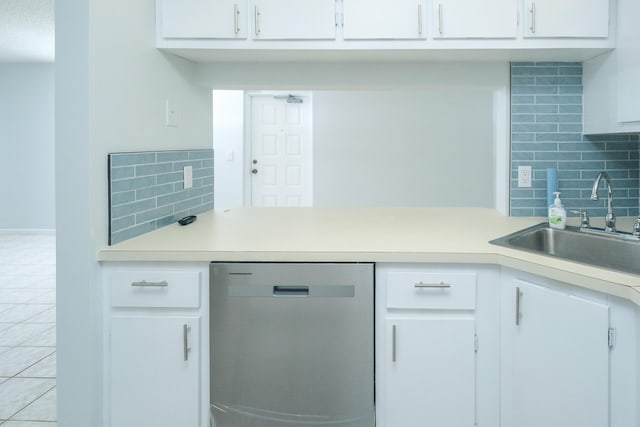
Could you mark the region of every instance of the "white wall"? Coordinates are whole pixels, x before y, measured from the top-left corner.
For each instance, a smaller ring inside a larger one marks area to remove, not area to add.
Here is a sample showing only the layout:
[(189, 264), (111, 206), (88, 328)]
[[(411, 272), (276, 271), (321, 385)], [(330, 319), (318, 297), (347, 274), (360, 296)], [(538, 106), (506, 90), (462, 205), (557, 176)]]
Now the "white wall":
[(215, 90), (213, 94), (213, 136), (214, 158), (214, 206), (218, 209), (223, 209), (243, 206), (244, 202), (243, 186), (244, 168), (245, 163), (244, 158), (244, 92), (240, 90)]
[(0, 211), (0, 229), (55, 229), (54, 150), (54, 65), (50, 63), (0, 63), (0, 144), (2, 151), (0, 158), (0, 200), (3, 207)]
[(489, 89), (473, 89), (444, 88), (395, 91), (314, 91), (313, 101), (314, 119), (314, 206), (448, 206), (493, 207), (495, 188), (494, 176), (495, 168), (493, 120), (493, 92)]
[[(155, 49), (155, 14), (153, 1), (130, 2), (123, 0), (78, 2), (71, 0), (57, 0), (56, 5), (56, 102), (56, 185), (57, 285), (58, 425), (69, 427), (101, 426), (102, 376), (101, 308), (103, 288), (96, 252), (107, 243), (107, 153), (117, 151), (211, 148), (211, 92), (191, 84), (193, 68), (190, 62), (165, 54)], [(166, 97), (172, 99), (176, 107), (178, 126), (170, 129), (164, 125)]]

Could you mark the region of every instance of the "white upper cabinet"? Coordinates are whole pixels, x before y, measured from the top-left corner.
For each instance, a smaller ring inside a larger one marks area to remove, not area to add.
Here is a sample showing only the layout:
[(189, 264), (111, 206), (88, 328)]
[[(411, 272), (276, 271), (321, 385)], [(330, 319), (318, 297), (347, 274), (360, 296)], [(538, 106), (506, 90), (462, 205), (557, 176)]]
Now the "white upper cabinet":
[(524, 37), (542, 37), (557, 38), (561, 37), (574, 38), (607, 38), (609, 34), (609, 0), (525, 0), (525, 20)]
[(436, 0), (434, 4), (433, 25), (433, 38), (451, 39), (460, 38), (516, 38), (518, 34), (518, 3), (514, 0)]
[(318, 39), (333, 40), (336, 36), (336, 13), (335, 0), (253, 0), (253, 38), (261, 40), (309, 40)]
[(617, 11), (616, 24), (616, 49), (606, 54), (585, 62), (583, 79), (584, 89), (584, 132), (588, 134), (621, 133), (640, 132), (640, 57), (640, 26), (637, 21), (640, 14), (640, 2), (636, 0), (618, 0), (616, 6)]
[(617, 99), (617, 121), (626, 126), (635, 125), (636, 131), (640, 131), (640, 27), (637, 22), (640, 15), (640, 1), (628, 1), (618, 3), (618, 22), (622, 29), (618, 31), (616, 55), (618, 72)]
[[(335, 60), (386, 60), (395, 58), (417, 60), (484, 60), (483, 52), (491, 52), (492, 59), (543, 61), (583, 61), (594, 58), (615, 48), (615, 37), (609, 37), (609, 0), (303, 0), (156, 0), (157, 47), (197, 62), (235, 61), (240, 58), (259, 58), (263, 51), (278, 50), (279, 54), (272, 57), (276, 61), (315, 61), (326, 57)], [(633, 82), (633, 74), (620, 77)]]
[(344, 40), (371, 39), (423, 39), (426, 35), (426, 13), (424, 0), (343, 0)]
[(210, 38), (231, 39), (235, 38), (242, 39), (247, 37), (248, 31), (247, 0), (162, 0), (158, 2), (161, 22), (161, 36), (165, 38)]

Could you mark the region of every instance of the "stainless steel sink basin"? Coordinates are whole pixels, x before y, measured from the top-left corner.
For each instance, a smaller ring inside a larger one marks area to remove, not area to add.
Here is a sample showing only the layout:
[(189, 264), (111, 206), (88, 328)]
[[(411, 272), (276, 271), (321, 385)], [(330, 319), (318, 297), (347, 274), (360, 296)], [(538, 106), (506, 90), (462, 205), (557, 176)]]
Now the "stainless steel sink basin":
[(585, 230), (568, 226), (566, 230), (553, 229), (549, 227), (547, 223), (543, 223), (491, 241), (492, 244), (531, 252), (586, 264), (592, 266), (616, 270), (634, 274), (640, 274), (640, 241), (634, 236), (624, 233), (611, 233), (593, 229)]

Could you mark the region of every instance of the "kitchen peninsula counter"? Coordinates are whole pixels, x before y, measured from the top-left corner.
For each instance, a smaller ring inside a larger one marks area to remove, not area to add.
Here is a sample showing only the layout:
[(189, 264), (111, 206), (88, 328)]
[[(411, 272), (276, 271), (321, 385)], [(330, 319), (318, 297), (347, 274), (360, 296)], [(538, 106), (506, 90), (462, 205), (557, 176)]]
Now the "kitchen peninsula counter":
[[(493, 245), (489, 241), (544, 221), (544, 218), (506, 217), (491, 209), (473, 208), (237, 208), (226, 210), (215, 210), (199, 215), (197, 221), (187, 226), (175, 224), (100, 250), (98, 254), (98, 261), (175, 262), (243, 261), (338, 262), (393, 262), (495, 264), (543, 276), (630, 300), (640, 306), (640, 276), (628, 274)], [(620, 219), (620, 229), (626, 229), (625, 219)]]

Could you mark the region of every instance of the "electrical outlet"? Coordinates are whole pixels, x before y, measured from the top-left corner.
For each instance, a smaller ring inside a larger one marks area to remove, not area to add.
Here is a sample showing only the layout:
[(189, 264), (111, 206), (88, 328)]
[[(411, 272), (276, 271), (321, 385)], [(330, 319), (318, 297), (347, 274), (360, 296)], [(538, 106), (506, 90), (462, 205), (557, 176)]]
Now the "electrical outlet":
[(518, 187), (523, 187), (527, 188), (532, 186), (532, 166), (518, 166)]

